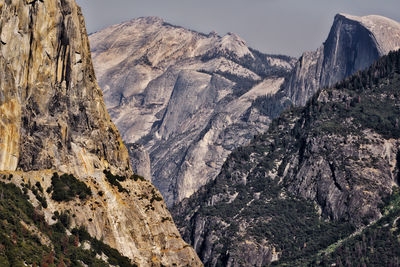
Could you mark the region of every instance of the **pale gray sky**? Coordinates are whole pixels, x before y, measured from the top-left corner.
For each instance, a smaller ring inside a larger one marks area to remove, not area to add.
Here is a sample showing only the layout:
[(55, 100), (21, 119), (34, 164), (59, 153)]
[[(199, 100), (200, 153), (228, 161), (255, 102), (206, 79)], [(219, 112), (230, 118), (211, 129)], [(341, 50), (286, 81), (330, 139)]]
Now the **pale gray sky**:
[(157, 16), (172, 24), (207, 33), (214, 30), (221, 35), (231, 32), (237, 33), (246, 41), (248, 45), (265, 53), (299, 56), (302, 52), (316, 49), (326, 39), (335, 14), (342, 12), (354, 15), (367, 15), (372, 14), (386, 16), (400, 22), (400, 0), (77, 0), (78, 4), (83, 8), (89, 34), (111, 25), (142, 16)]

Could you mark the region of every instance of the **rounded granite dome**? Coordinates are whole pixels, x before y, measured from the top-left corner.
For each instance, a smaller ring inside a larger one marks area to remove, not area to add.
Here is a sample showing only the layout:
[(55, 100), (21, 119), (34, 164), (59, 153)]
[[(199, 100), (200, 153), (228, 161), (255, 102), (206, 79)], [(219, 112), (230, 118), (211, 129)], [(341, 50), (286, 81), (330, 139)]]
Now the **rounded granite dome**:
[(343, 13), (339, 13), (336, 17), (336, 19), (344, 18), (350, 20), (358, 22), (368, 30), (372, 33), (376, 41), (378, 49), (379, 49), (380, 55), (385, 55), (391, 51), (396, 50), (400, 48), (400, 23), (389, 18), (377, 15), (359, 16), (355, 16)]

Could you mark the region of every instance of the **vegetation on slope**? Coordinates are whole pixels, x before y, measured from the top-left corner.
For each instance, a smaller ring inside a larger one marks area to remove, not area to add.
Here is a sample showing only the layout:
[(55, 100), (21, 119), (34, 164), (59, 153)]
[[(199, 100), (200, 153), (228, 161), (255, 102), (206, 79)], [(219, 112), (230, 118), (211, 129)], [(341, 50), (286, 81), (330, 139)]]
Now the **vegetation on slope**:
[(126, 180), (126, 177), (112, 174), (109, 170), (104, 170), (103, 172), (105, 175), (108, 182), (112, 185), (117, 187), (119, 192), (121, 192), (130, 193), (119, 183)]
[(58, 173), (54, 173), (52, 177), (52, 186), (47, 189), (48, 193), (52, 193), (52, 199), (59, 202), (63, 201), (67, 202), (72, 200), (77, 197), (81, 199), (85, 199), (92, 195), (90, 188), (84, 183), (76, 178), (71, 174), (63, 174), (59, 177)]
[[(66, 234), (69, 227), (68, 213), (56, 213), (53, 218), (58, 221), (52, 225), (47, 224), (40, 211), (33, 207), (28, 200), (28, 196), (21, 191), (18, 187), (11, 183), (0, 182), (0, 266), (7, 266), (20, 267), (28, 265), (33, 266), (49, 267), (74, 266), (90, 266), (97, 267), (113, 265), (126, 266), (132, 266), (128, 258), (121, 256), (117, 250), (113, 249), (102, 242), (91, 237), (83, 228), (70, 230), (72, 234)], [(88, 242), (90, 249), (84, 249), (82, 244), (84, 241)], [(98, 255), (106, 255), (107, 261), (102, 260)]]
[(332, 248), (333, 252), (328, 250), (323, 255), (312, 262), (324, 266), (332, 266), (333, 263), (337, 266), (400, 266), (400, 193), (399, 188), (396, 188), (390, 198), (386, 200), (386, 204), (382, 211), (384, 216), (370, 226), (365, 229), (359, 234), (346, 240), (342, 243)]
[[(255, 242), (258, 247), (273, 247), (277, 249), (280, 260), (274, 264), (285, 266), (298, 266), (328, 262), (333, 257), (337, 257), (336, 252), (322, 261), (316, 257), (337, 241), (348, 237), (356, 228), (368, 224), (379, 216), (378, 204), (391, 194), (391, 183), (400, 181), (385, 181), (393, 175), (382, 173), (381, 181), (365, 179), (363, 170), (382, 170), (389, 167), (386, 159), (362, 154), (361, 146), (367, 146), (374, 142), (383, 142), (400, 139), (399, 119), (400, 115), (400, 52), (393, 52), (376, 63), (368, 70), (358, 73), (331, 89), (320, 90), (304, 108), (292, 108), (274, 120), (266, 134), (255, 137), (252, 143), (233, 152), (225, 163), (219, 176), (172, 211), (186, 241), (192, 243), (197, 242), (197, 251), (206, 265), (225, 265), (229, 262), (248, 264), (242, 255), (243, 243)], [(365, 258), (369, 252), (365, 244), (353, 245), (339, 256), (339, 266), (357, 262), (374, 265), (374, 259)], [(397, 256), (396, 229), (391, 231), (392, 236), (375, 248), (388, 246), (387, 263), (396, 263)], [(314, 159), (321, 159), (329, 164), (328, 170), (314, 170)], [(315, 180), (308, 181), (309, 176), (301, 176), (300, 171), (314, 172)], [(371, 207), (366, 211), (360, 207), (361, 200)], [(381, 239), (390, 232), (375, 232)], [(271, 256), (266, 253), (263, 263), (271, 260)], [(366, 136), (366, 132), (372, 132), (376, 139)], [(394, 175), (399, 170), (396, 166)], [(318, 260), (310, 263), (310, 259)], [(370, 199), (363, 198), (372, 195)]]

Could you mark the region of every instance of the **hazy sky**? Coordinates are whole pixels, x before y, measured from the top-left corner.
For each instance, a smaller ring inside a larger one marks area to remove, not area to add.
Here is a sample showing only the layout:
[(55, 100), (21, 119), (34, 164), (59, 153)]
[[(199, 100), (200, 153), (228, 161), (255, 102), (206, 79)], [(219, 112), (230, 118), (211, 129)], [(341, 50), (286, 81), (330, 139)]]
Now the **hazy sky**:
[(298, 56), (305, 51), (313, 50), (320, 46), (327, 36), (335, 14), (341, 12), (357, 15), (366, 15), (373, 14), (386, 16), (400, 22), (400, 0), (76, 0), (82, 8), (86, 20), (88, 32), (93, 32), (108, 26), (138, 17), (147, 16), (159, 16), (167, 22), (202, 32), (207, 33), (213, 30), (223, 35), (229, 32), (237, 33), (246, 41), (248, 45), (265, 53), (283, 54), (287, 55)]

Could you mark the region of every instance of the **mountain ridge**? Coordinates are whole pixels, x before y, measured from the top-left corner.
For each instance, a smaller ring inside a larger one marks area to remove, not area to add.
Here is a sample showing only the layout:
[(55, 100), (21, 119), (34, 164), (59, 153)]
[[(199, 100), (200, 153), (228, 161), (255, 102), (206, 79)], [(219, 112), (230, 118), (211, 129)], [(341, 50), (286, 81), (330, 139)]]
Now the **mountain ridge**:
[[(97, 72), (111, 116), (123, 133), (125, 143), (139, 143), (149, 152), (151, 161), (152, 181), (158, 186), (169, 205), (191, 194), (206, 181), (193, 179), (200, 173), (209, 173), (210, 178), (215, 176), (232, 146), (246, 142), (249, 135), (263, 131), (268, 119), (253, 113), (252, 122), (246, 122), (242, 119), (251, 103), (258, 95), (264, 95), (268, 92), (275, 92), (295, 60), (289, 57), (266, 55), (247, 47), (242, 39), (232, 33), (221, 37), (214, 34), (204, 35), (183, 28), (166, 25), (160, 19), (148, 18), (141, 18), (106, 29), (91, 36), (92, 51)], [(245, 136), (236, 136), (228, 132), (231, 127), (236, 127), (242, 131)], [(228, 133), (230, 138), (221, 138)], [(225, 105), (232, 113), (226, 112)], [(252, 88), (258, 83), (257, 89)], [(260, 119), (260, 123), (255, 122)]]
[(255, 137), (249, 145), (236, 149), (225, 162), (220, 174), (215, 179), (175, 207), (172, 212), (184, 238), (193, 245), (206, 266), (228, 265), (233, 266), (263, 266), (272, 263), (283, 266), (294, 266), (310, 264), (309, 260), (354, 231), (380, 218), (384, 202), (399, 185), (399, 146), (400, 130), (398, 122), (399, 110), (400, 50), (386, 55), (366, 71), (359, 72), (330, 89), (320, 89), (304, 108), (292, 108), (275, 119), (266, 133)]
[[(307, 52), (295, 63), (293, 59), (283, 56), (270, 56), (246, 47), (245, 42), (232, 33), (221, 37), (215, 34), (200, 34), (181, 27), (171, 26), (158, 18), (142, 18), (108, 28), (91, 36), (96, 70), (105, 93), (106, 103), (112, 117), (121, 131), (124, 141), (128, 143), (140, 143), (150, 154), (151, 174), (153, 181), (171, 205), (192, 194), (200, 186), (217, 175), (224, 160), (231, 150), (250, 141), (252, 136), (266, 130), (271, 120), (291, 105), (303, 105), (319, 88), (333, 84), (354, 73), (371, 65), (381, 54), (379, 46), (385, 45), (385, 51), (397, 48), (398, 26), (385, 30), (394, 40), (382, 45), (369, 29), (399, 24), (393, 21), (376, 16), (364, 17), (337, 14), (326, 42), (316, 51)], [(104, 42), (114, 44), (114, 48), (100, 50)], [(178, 91), (187, 96), (178, 100)], [(195, 95), (198, 102), (190, 100), (190, 95)], [(132, 114), (137, 114), (142, 120), (136, 120)], [(200, 130), (199, 125), (209, 125)], [(113, 61), (119, 56), (123, 60)], [(226, 104), (227, 109), (218, 107)], [(202, 95), (198, 91), (205, 90)], [(237, 137), (232, 133), (237, 131)]]
[[(362, 24), (374, 35), (377, 40), (377, 44), (379, 48), (380, 55), (388, 54), (391, 51), (400, 49), (400, 36), (398, 32), (396, 35), (394, 40), (392, 35), (389, 39), (385, 35), (389, 33), (384, 29), (390, 28), (394, 28), (400, 31), (400, 24), (396, 21), (386, 17), (378, 15), (358, 16), (353, 16), (349, 14), (344, 13), (340, 13), (337, 15), (347, 18), (351, 20), (360, 22)], [(379, 30), (375, 30), (378, 26), (379, 23)]]
[(282, 89), (285, 98), (289, 99), (296, 105), (304, 105), (309, 98), (320, 88), (332, 86), (337, 82), (360, 70), (367, 68), (376, 60), (380, 57), (400, 47), (400, 23), (387, 18), (375, 15), (360, 17), (340, 13), (335, 16), (333, 24), (326, 40), (321, 47), (314, 51), (307, 52), (302, 55)]

